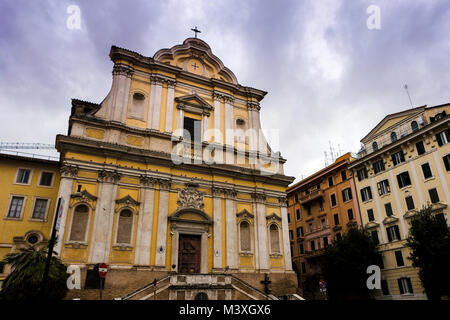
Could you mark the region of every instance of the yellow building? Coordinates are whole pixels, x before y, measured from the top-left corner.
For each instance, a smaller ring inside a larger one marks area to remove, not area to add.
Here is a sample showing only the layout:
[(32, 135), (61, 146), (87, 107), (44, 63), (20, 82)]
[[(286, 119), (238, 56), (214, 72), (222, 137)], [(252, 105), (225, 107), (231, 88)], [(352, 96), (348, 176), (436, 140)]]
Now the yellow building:
[[(267, 92), (238, 84), (235, 76), (212, 52), (208, 44), (198, 38), (188, 38), (180, 45), (160, 50), (151, 58), (131, 51), (113, 46), (109, 55), (114, 64), (111, 91), (100, 104), (73, 100), (68, 135), (57, 135), (56, 146), (61, 155), (61, 179), (58, 197), (65, 199), (58, 244), (55, 249), (65, 263), (81, 266), (84, 282), (95, 263), (106, 262), (110, 268), (105, 289), (105, 297), (137, 298), (136, 294), (125, 295), (159, 278), (157, 298), (192, 299), (199, 294), (210, 299), (266, 298), (261, 282), (268, 273), (273, 294), (282, 295), (296, 292), (296, 279), (292, 268), (287, 219), (286, 186), (294, 180), (283, 173), (284, 160), (279, 153), (271, 150), (260, 130), (260, 102)], [(90, 298), (90, 289), (70, 292), (73, 297)], [(165, 290), (165, 281), (170, 281), (171, 290)], [(168, 278), (173, 272), (181, 276)]]
[(405, 246), (409, 231), (411, 217), (424, 206), (431, 204), (436, 214), (442, 214), (448, 223), (450, 217), (448, 206), (450, 202), (450, 128), (450, 104), (431, 107), (423, 106), (388, 115), (365, 137), (361, 141), (364, 146), (360, 152), (361, 158), (349, 165), (353, 169), (363, 225), (371, 231), (373, 237), (379, 241), (378, 247), (383, 259), (382, 274), (382, 290), (375, 295), (380, 299), (417, 299), (426, 298), (418, 274), (418, 270), (412, 267), (409, 259), (409, 251)]
[[(0, 212), (2, 216), (0, 223), (0, 261), (9, 253), (17, 252), (19, 248), (30, 246), (42, 246), (47, 244), (51, 230), (59, 186), (59, 161), (54, 161), (0, 153), (0, 180), (1, 184), (0, 203)], [(1, 264), (0, 269), (0, 283), (4, 280), (9, 272), (9, 266)]]

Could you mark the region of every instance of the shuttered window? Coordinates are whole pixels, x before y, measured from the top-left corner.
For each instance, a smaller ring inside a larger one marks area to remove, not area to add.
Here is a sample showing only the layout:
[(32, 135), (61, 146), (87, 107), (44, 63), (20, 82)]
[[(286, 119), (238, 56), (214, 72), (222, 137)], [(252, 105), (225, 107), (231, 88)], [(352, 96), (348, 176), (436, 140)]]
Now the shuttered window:
[(83, 205), (78, 205), (75, 209), (73, 213), (73, 216), (70, 237), (70, 241), (85, 241), (86, 232), (89, 214), (89, 208), (85, 205), (81, 204)]
[(116, 243), (121, 244), (131, 244), (132, 229), (133, 219), (133, 214), (130, 210), (126, 209), (121, 211), (119, 217), (117, 235)]
[(413, 294), (413, 291), (411, 282), (410, 278), (404, 277), (398, 279), (398, 283), (400, 294)]
[(274, 224), (273, 223), (270, 227), (270, 236), (271, 252), (274, 253), (280, 253), (279, 235), (279, 231), (278, 227)]
[(251, 242), (250, 225), (248, 222), (244, 221), (240, 223), (240, 235), (241, 251), (251, 251)]

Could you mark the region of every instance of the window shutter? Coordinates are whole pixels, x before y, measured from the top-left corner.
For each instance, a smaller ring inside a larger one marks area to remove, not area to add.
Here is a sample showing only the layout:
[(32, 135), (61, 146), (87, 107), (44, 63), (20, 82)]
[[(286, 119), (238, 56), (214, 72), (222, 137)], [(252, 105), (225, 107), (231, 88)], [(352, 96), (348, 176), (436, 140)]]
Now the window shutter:
[(404, 187), (403, 186), (402, 179), (401, 180), (401, 175), (399, 175), (401, 174), (397, 175), (397, 179), (399, 187), (400, 188)]
[(381, 197), (382, 193), (381, 182), (380, 182), (378, 183), (377, 184), (378, 192)]
[(441, 138), (440, 134), (436, 134), (436, 138), (439, 146), (442, 146), (443, 144), (442, 138)]
[(392, 154), (391, 157), (393, 164), (396, 165), (397, 164), (395, 154)]
[(401, 239), (398, 226), (394, 226), (394, 230), (398, 241), (399, 240)]
[(401, 162), (404, 162), (405, 160), (404, 154), (402, 150), (400, 153), (400, 156)]
[(392, 228), (393, 227), (389, 228), (388, 227), (387, 232), (389, 242), (392, 242), (393, 238), (392, 240)]
[(400, 294), (404, 294), (404, 292), (401, 279), (400, 277), (399, 279), (397, 279), (400, 292)]
[(369, 199), (373, 199), (372, 198), (371, 188), (369, 186), (367, 189), (368, 191)]
[(407, 278), (406, 281), (407, 281), (407, 285), (409, 290), (409, 294), (410, 292), (412, 295), (413, 291), (412, 284), (410, 278)]

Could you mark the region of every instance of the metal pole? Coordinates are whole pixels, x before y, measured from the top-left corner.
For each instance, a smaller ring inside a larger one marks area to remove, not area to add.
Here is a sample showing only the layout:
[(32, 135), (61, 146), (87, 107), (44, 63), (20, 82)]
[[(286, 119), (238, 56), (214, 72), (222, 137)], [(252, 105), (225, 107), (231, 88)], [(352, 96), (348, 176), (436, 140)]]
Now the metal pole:
[(56, 225), (59, 214), (61, 198), (59, 198), (57, 204), (57, 208), (54, 219), (52, 231), (51, 236), (49, 243), (48, 252), (43, 278), (41, 286), (41, 298), (45, 298), (45, 293), (48, 277), (51, 260), (53, 254), (53, 250), (56, 236)]
[(100, 300), (102, 300), (102, 290), (103, 286), (102, 284), (103, 280), (102, 282), (102, 277), (99, 277), (100, 281)]

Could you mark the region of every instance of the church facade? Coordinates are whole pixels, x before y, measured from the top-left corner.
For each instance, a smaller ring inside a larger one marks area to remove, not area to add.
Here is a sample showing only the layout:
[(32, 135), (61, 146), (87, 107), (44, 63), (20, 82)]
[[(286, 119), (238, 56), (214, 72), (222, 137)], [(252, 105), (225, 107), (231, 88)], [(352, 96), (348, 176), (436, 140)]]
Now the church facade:
[[(283, 174), (283, 165), (286, 160), (271, 149), (261, 131), (260, 117), (261, 101), (267, 92), (239, 84), (234, 74), (212, 52), (208, 44), (197, 38), (188, 38), (180, 45), (160, 50), (151, 58), (113, 45), (109, 55), (114, 64), (111, 90), (100, 104), (73, 99), (68, 134), (56, 136), (56, 146), (61, 155), (61, 177), (58, 196), (64, 200), (56, 249), (64, 263), (80, 266), (83, 287), (94, 265), (103, 262), (110, 266), (105, 286), (105, 298), (121, 297), (167, 275), (203, 275), (224, 283), (223, 288), (230, 288), (222, 298), (237, 298), (229, 281), (215, 275), (231, 275), (245, 286), (260, 290), (270, 281), (273, 295), (282, 295), (296, 292), (296, 277), (292, 269), (287, 217), (286, 188), (294, 179)], [(93, 290), (83, 289), (70, 291), (70, 297), (90, 298)], [(158, 298), (175, 298), (162, 294)]]

